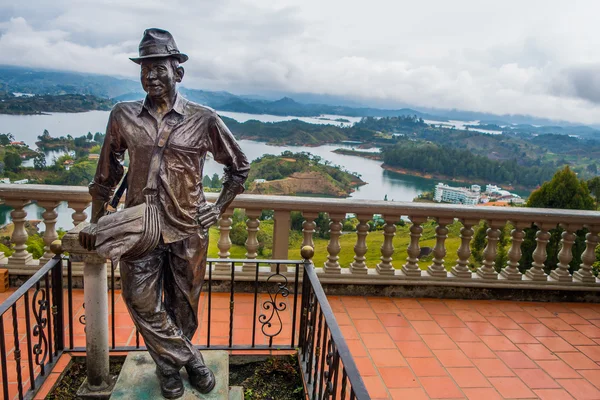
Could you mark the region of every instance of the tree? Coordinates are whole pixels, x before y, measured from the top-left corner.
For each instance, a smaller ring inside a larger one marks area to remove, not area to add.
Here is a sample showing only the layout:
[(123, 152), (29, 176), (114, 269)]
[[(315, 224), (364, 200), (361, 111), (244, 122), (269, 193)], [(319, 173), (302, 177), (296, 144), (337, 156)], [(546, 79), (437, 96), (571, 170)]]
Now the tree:
[(14, 172), (16, 172), (21, 164), (22, 161), (20, 156), (17, 154), (13, 152), (9, 152), (5, 154), (4, 161), (6, 170)]
[(600, 177), (595, 177), (590, 180), (587, 181), (587, 185), (589, 190), (591, 194), (595, 199), (596, 210), (597, 209), (599, 204), (600, 198)]
[(93, 140), (93, 134), (92, 136), (91, 132), (87, 132), (89, 133), (86, 135), (87, 140), (89, 141)]
[(577, 175), (567, 166), (565, 168), (557, 172), (550, 181), (543, 183), (541, 187), (533, 192), (530, 196), (527, 203), (527, 207), (567, 209), (595, 210), (594, 200), (591, 195), (587, 184), (583, 181), (578, 179)]
[(210, 188), (212, 187), (212, 183), (210, 177), (207, 175), (205, 175), (202, 181), (203, 187), (206, 188)]
[(594, 175), (596, 175), (598, 171), (597, 165), (596, 163), (592, 163), (587, 165), (586, 170), (590, 173)]
[(38, 152), (38, 153), (34, 158), (33, 162), (34, 164), (34, 168), (37, 170), (42, 170), (46, 168), (46, 157), (44, 153), (42, 152)]
[(6, 133), (8, 134), (0, 134), (0, 145), (2, 146), (6, 146), (10, 145), (11, 142), (14, 141), (14, 136), (10, 133)]
[(222, 185), (222, 183), (220, 179), (218, 174), (214, 173), (211, 180), (211, 187), (214, 188), (220, 188)]

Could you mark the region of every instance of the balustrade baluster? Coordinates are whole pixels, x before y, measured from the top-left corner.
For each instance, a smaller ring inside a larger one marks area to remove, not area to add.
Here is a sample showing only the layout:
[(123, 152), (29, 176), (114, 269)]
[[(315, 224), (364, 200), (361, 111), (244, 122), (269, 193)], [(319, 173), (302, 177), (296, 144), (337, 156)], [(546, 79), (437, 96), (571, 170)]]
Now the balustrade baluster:
[(557, 224), (541, 223), (534, 223), (539, 229), (536, 234), (536, 240), (537, 244), (533, 254), (533, 260), (532, 266), (526, 273), (526, 277), (531, 280), (538, 281), (547, 281), (547, 274), (544, 272), (545, 262), (547, 258), (547, 253), (546, 248), (551, 236), (549, 229), (554, 228)]
[(28, 200), (16, 199), (6, 199), (5, 204), (14, 209), (11, 213), (11, 216), (14, 228), (11, 238), (11, 241), (14, 245), (14, 251), (13, 255), (9, 257), (8, 262), (9, 269), (25, 269), (35, 271), (39, 264), (38, 260), (34, 260), (31, 254), (27, 251), (27, 247), (26, 243), (28, 238), (27, 232), (25, 228), (27, 213), (24, 208), (29, 202)]
[(394, 236), (397, 229), (395, 224), (400, 218), (400, 216), (394, 215), (384, 215), (385, 224), (383, 233), (384, 237), (384, 241), (381, 247), (381, 256), (380, 258), (381, 262), (377, 264), (376, 269), (377, 273), (384, 275), (394, 275), (395, 271), (393, 267), (392, 262), (394, 252), (393, 241)]
[(313, 237), (315, 231), (316, 225), (315, 220), (318, 216), (318, 213), (310, 212), (301, 212), (305, 220), (302, 225), (303, 238), (302, 247), (306, 246), (310, 246), (314, 248), (314, 244)]
[(573, 258), (572, 248), (576, 238), (576, 231), (582, 228), (581, 226), (570, 224), (565, 224), (563, 225), (564, 230), (561, 236), (562, 237), (561, 242), (562, 246), (558, 256), (559, 262), (556, 269), (550, 272), (550, 277), (554, 280), (562, 282), (571, 282), (573, 279), (569, 271), (570, 265), (569, 265)]
[(334, 214), (329, 214), (330, 220), (330, 231), (329, 229), (330, 239), (327, 248), (328, 253), (327, 260), (324, 264), (324, 272), (331, 274), (341, 274), (341, 268), (338, 261), (339, 259), (338, 255), (341, 251), (341, 247), (339, 242), (339, 238), (341, 234), (342, 226), (341, 222), (345, 215), (346, 214)]
[(474, 233), (473, 226), (480, 222), (477, 220), (472, 220), (465, 219), (461, 220), (463, 226), (460, 231), (461, 244), (457, 252), (458, 258), (455, 265), (452, 269), (451, 272), (453, 276), (463, 278), (472, 278), (472, 273), (469, 267), (469, 259), (471, 255), (470, 243)]
[(521, 246), (525, 235), (523, 229), (530, 225), (529, 223), (517, 221), (513, 223), (515, 228), (511, 232), (511, 246), (507, 254), (508, 258), (506, 265), (501, 272), (502, 277), (509, 280), (522, 280), (522, 275), (519, 269), (519, 262), (522, 256)]
[(596, 278), (592, 272), (592, 264), (596, 261), (595, 250), (600, 240), (599, 236), (600, 226), (596, 225), (597, 226), (588, 226), (589, 231), (586, 235), (586, 248), (581, 257), (582, 262), (578, 271), (574, 272), (574, 278), (578, 281), (586, 283), (596, 283)]
[(504, 226), (504, 222), (495, 220), (488, 221), (489, 227), (487, 231), (487, 243), (483, 253), (483, 257), (484, 259), (483, 264), (477, 271), (477, 275), (485, 279), (498, 279), (498, 274), (495, 270), (495, 259), (497, 255), (497, 247), (499, 238), (501, 233), (500, 228)]
[[(261, 210), (247, 209), (246, 211), (246, 215), (248, 218), (246, 222), (248, 237), (245, 243), (245, 247), (247, 251), (245, 255), (246, 259), (256, 259), (258, 255), (259, 243), (257, 237), (260, 223), (259, 218), (261, 214)], [(242, 271), (253, 271), (257, 268), (257, 264), (253, 262), (254, 263), (244, 263), (242, 266)]]
[(447, 238), (448, 229), (447, 226), (454, 220), (450, 218), (436, 218), (438, 225), (436, 228), (436, 243), (433, 250), (433, 254), (434, 256), (432, 265), (429, 266), (427, 271), (429, 275), (435, 277), (446, 278), (448, 275), (444, 265), (444, 258), (446, 254), (445, 242)]
[(218, 228), (220, 235), (217, 244), (219, 250), (218, 255), (222, 261), (216, 262), (214, 272), (218, 274), (222, 274), (231, 272), (231, 263), (227, 261), (230, 257), (230, 251), (232, 244), (230, 237), (230, 232), (232, 224), (233, 223), (231, 217), (233, 214), (233, 209), (227, 209), (221, 216), (218, 222)]
[(78, 225), (82, 222), (86, 221), (88, 216), (85, 211), (89, 206), (91, 202), (85, 201), (68, 201), (68, 206), (75, 211), (72, 215), (72, 218), (74, 226)]
[(359, 222), (356, 228), (357, 234), (357, 242), (354, 248), (355, 255), (354, 260), (351, 264), (350, 269), (351, 273), (360, 274), (368, 274), (368, 268), (365, 263), (366, 258), (365, 257), (368, 248), (366, 242), (366, 238), (368, 234), (369, 230), (369, 226), (367, 222), (372, 218), (372, 215), (357, 215)]
[(418, 217), (408, 216), (412, 223), (410, 230), (410, 237), (411, 235), (410, 243), (407, 250), (408, 255), (406, 264), (402, 268), (402, 273), (408, 277), (421, 277), (421, 271), (418, 264), (420, 252), (419, 240), (421, 236), (423, 229), (421, 225), (423, 223), (427, 220), (426, 217)]
[(43, 238), (45, 244), (44, 249), (44, 253), (40, 260), (40, 264), (43, 265), (47, 263), (54, 255), (50, 250), (50, 245), (55, 240), (59, 238), (55, 228), (58, 215), (56, 209), (61, 202), (55, 201), (45, 201), (38, 201), (38, 205), (46, 210), (42, 215), (45, 226), (45, 230)]

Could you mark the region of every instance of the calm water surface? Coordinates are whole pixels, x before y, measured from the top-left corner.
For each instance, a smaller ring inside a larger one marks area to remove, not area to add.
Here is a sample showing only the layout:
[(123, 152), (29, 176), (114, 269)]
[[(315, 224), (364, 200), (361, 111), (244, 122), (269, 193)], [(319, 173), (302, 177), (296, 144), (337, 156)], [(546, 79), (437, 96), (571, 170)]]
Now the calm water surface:
[[(339, 147), (353, 148), (354, 144), (347, 143), (315, 147), (295, 146), (271, 146), (264, 143), (247, 140), (239, 140), (240, 145), (251, 161), (265, 154), (278, 154), (287, 150), (295, 152), (303, 151), (318, 155), (335, 165), (339, 165), (351, 172), (358, 173), (367, 184), (358, 188), (350, 197), (363, 200), (383, 200), (385, 196), (391, 201), (410, 201), (422, 192), (432, 190), (437, 181), (390, 172), (380, 168), (381, 162), (360, 157), (338, 154), (331, 152)], [(34, 149), (38, 136), (46, 129), (55, 137), (70, 135), (77, 137), (87, 133), (104, 132), (109, 113), (104, 111), (91, 111), (83, 113), (57, 113), (50, 115), (20, 116), (0, 115), (0, 133), (12, 133), (16, 140), (23, 141)], [(339, 123), (332, 121), (337, 118), (346, 118), (354, 124), (359, 118), (328, 115), (320, 117), (329, 119), (287, 117), (226, 112), (219, 113), (243, 122), (249, 119), (256, 119), (266, 123), (294, 119), (299, 119), (313, 123)], [(71, 215), (73, 211), (63, 202), (58, 209), (59, 216), (57, 227), (68, 229), (72, 227)], [(210, 158), (206, 162), (204, 174), (210, 176), (215, 173), (221, 175), (224, 169)], [(41, 219), (42, 210), (35, 204), (27, 205), (28, 219)], [(9, 208), (3, 205), (0, 209), (0, 224), (10, 221)], [(53, 158), (59, 156), (60, 151), (47, 154), (48, 163), (51, 163)], [(42, 223), (40, 229), (44, 229)]]

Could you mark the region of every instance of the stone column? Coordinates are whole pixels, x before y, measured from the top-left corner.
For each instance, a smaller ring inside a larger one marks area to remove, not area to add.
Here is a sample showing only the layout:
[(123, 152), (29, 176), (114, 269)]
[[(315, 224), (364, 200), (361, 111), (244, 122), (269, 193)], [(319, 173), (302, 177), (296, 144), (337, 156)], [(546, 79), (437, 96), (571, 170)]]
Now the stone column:
[(400, 271), (408, 277), (421, 277), (421, 271), (418, 264), (420, 252), (419, 240), (421, 236), (423, 229), (420, 225), (428, 219), (425, 217), (408, 216), (412, 223), (410, 230), (410, 237), (411, 235), (410, 243), (407, 250), (408, 254), (407, 261)]
[(232, 244), (229, 234), (233, 223), (231, 217), (233, 214), (233, 209), (227, 209), (221, 216), (218, 222), (218, 228), (220, 235), (217, 244), (219, 250), (218, 254), (219, 258), (223, 260), (215, 263), (214, 272), (218, 274), (226, 274), (231, 272), (231, 263), (226, 260), (230, 258), (230, 251)]
[(502, 269), (501, 276), (509, 280), (522, 280), (522, 275), (519, 269), (519, 262), (522, 256), (521, 246), (525, 235), (523, 229), (529, 226), (529, 223), (517, 221), (513, 223), (515, 228), (511, 231), (511, 246), (508, 252), (508, 259), (506, 267)]
[(12, 256), (8, 257), (8, 266), (9, 270), (21, 270), (21, 272), (33, 272), (37, 271), (39, 264), (38, 260), (34, 260), (31, 254), (26, 250), (27, 248), (26, 241), (27, 243), (28, 235), (25, 226), (27, 212), (23, 209), (29, 202), (28, 200), (14, 199), (6, 199), (5, 204), (15, 209), (11, 212), (11, 216), (14, 228), (11, 238), (15, 250)]
[(600, 226), (587, 226), (590, 232), (586, 234), (586, 248), (581, 257), (582, 262), (578, 271), (574, 273), (575, 280), (585, 283), (596, 283), (596, 277), (592, 273), (592, 264), (596, 261), (595, 250), (600, 240), (599, 236)]
[(547, 281), (547, 274), (544, 272), (545, 262), (547, 258), (547, 253), (546, 248), (551, 236), (549, 229), (554, 228), (557, 224), (543, 223), (534, 223), (539, 229), (536, 234), (536, 240), (537, 244), (533, 254), (533, 260), (532, 266), (526, 273), (526, 277), (534, 281)]
[(438, 225), (436, 228), (436, 243), (433, 250), (434, 259), (432, 265), (429, 266), (427, 272), (430, 276), (442, 278), (446, 278), (448, 275), (444, 265), (444, 258), (446, 255), (445, 241), (447, 238), (448, 231), (447, 226), (454, 220), (449, 218), (436, 218)]
[(341, 247), (339, 242), (339, 238), (341, 234), (342, 224), (341, 222), (345, 215), (346, 214), (329, 214), (330, 220), (330, 231), (329, 229), (330, 239), (327, 247), (328, 253), (327, 260), (324, 264), (324, 272), (331, 274), (341, 274), (341, 268), (338, 261), (339, 259), (338, 255), (341, 251)]
[(366, 240), (369, 230), (369, 226), (367, 222), (372, 218), (372, 215), (356, 215), (359, 222), (356, 229), (357, 233), (357, 241), (354, 247), (355, 256), (354, 257), (354, 261), (351, 263), (350, 268), (351, 273), (356, 274), (368, 274), (368, 268), (365, 263), (366, 258), (365, 257), (368, 248), (367, 247)]
[(45, 230), (43, 238), (45, 245), (44, 249), (45, 253), (40, 259), (40, 265), (45, 265), (54, 255), (50, 248), (52, 242), (58, 239), (58, 235), (55, 228), (57, 220), (58, 214), (55, 210), (61, 202), (57, 201), (48, 201), (45, 200), (37, 202), (39, 206), (44, 208), (46, 211), (42, 215), (45, 226)]
[[(260, 223), (259, 218), (261, 214), (261, 210), (246, 209), (245, 212), (248, 218), (246, 222), (248, 237), (245, 243), (245, 247), (247, 251), (245, 255), (246, 259), (256, 259), (258, 255), (259, 242), (257, 238)], [(257, 267), (257, 263), (244, 263), (242, 267), (242, 271), (255, 271)]]
[(107, 399), (110, 395), (114, 383), (109, 373), (109, 342), (107, 268), (106, 260), (93, 252), (89, 252), (80, 246), (78, 238), (80, 231), (89, 223), (80, 223), (63, 237), (62, 244), (63, 250), (68, 252), (72, 260), (84, 263), (84, 298), (86, 313), (86, 379), (76, 394), (84, 398), (102, 398)]
[(469, 259), (471, 255), (470, 243), (474, 233), (473, 226), (480, 222), (477, 220), (472, 220), (464, 219), (460, 221), (463, 225), (460, 231), (461, 244), (457, 252), (458, 258), (455, 266), (451, 269), (451, 274), (456, 277), (465, 278), (472, 278), (472, 273), (469, 267)]
[(572, 282), (573, 278), (569, 271), (570, 263), (573, 258), (572, 248), (576, 238), (575, 232), (579, 229), (581, 229), (581, 226), (570, 224), (563, 224), (564, 231), (561, 236), (562, 247), (558, 255), (559, 263), (555, 270), (551, 271), (550, 276), (553, 279), (562, 282)]
[(500, 228), (504, 226), (504, 221), (490, 220), (488, 223), (489, 227), (487, 231), (487, 243), (483, 253), (483, 259), (484, 257), (483, 265), (477, 271), (478, 276), (485, 279), (498, 279), (498, 274), (495, 270), (495, 259), (497, 255), (497, 245), (501, 233)]

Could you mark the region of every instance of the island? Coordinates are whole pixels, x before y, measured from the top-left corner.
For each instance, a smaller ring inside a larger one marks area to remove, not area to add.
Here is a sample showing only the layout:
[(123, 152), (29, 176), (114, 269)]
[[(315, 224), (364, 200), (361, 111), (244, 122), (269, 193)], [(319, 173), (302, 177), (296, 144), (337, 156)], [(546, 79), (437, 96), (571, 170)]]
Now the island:
[(295, 153), (287, 151), (279, 155), (265, 155), (252, 162), (247, 187), (247, 193), (256, 194), (287, 195), (302, 195), (306, 194), (333, 197), (347, 197), (359, 186), (366, 184), (358, 174), (352, 173), (339, 166), (332, 165), (327, 161), (318, 156), (303, 152)]

